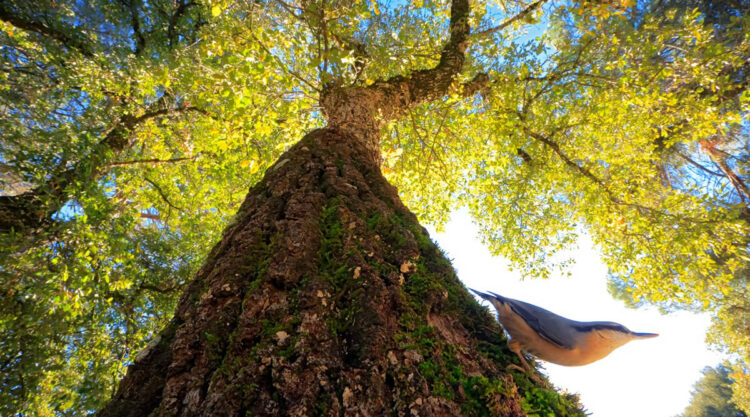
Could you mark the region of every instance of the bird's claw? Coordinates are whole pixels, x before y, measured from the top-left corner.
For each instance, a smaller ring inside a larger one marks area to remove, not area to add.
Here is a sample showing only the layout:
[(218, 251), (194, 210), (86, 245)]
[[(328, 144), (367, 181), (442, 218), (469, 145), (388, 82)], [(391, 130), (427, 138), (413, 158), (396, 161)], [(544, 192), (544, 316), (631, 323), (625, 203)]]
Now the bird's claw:
[(541, 378), (535, 373), (533, 369), (529, 368), (525, 368), (521, 366), (514, 364), (510, 364), (506, 366), (506, 370), (515, 370), (520, 372), (526, 375), (539, 385), (546, 388), (550, 388), (547, 382)]

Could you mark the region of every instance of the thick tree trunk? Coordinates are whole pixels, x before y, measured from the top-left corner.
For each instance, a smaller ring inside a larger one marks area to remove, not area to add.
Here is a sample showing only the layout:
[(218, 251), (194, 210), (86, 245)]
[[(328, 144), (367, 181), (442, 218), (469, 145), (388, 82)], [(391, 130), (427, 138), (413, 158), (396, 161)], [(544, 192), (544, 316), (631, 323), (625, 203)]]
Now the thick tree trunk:
[(388, 416), (523, 415), (521, 394), (534, 388), (524, 374), (507, 375), (503, 368), (516, 358), (506, 348), (501, 330), (486, 310), (478, 305), (459, 282), (451, 266), (381, 174), (373, 150), (335, 129), (315, 130), (284, 154), (247, 196), (236, 217), (180, 301), (174, 320), (155, 342), (135, 359), (112, 401), (97, 415), (102, 416), (339, 416), (343, 415)]

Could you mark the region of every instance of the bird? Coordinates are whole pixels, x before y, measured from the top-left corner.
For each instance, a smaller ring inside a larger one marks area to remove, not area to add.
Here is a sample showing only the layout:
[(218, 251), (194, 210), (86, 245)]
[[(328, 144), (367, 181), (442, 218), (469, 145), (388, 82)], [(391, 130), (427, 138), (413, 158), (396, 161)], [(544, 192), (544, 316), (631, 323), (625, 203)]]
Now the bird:
[(510, 337), (508, 347), (520, 358), (523, 369), (514, 364), (508, 366), (529, 373), (530, 367), (521, 353), (522, 350), (529, 353), (542, 360), (565, 366), (580, 366), (589, 364), (605, 357), (619, 347), (633, 340), (645, 339), (657, 337), (657, 333), (640, 333), (631, 331), (619, 323), (602, 321), (584, 322), (571, 320), (529, 303), (508, 298), (491, 292), (485, 293), (471, 289), (475, 293), (492, 304), (496, 310), (498, 320)]

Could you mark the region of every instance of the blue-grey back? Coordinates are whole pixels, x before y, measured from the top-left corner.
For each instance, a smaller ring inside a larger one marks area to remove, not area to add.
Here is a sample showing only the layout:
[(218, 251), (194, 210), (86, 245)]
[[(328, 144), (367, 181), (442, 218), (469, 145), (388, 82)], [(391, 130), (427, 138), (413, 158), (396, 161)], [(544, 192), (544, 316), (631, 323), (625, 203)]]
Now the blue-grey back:
[(535, 331), (542, 337), (550, 342), (566, 349), (573, 349), (579, 333), (573, 328), (584, 323), (571, 320), (529, 303), (504, 297), (497, 297), (504, 302), (530, 326)]

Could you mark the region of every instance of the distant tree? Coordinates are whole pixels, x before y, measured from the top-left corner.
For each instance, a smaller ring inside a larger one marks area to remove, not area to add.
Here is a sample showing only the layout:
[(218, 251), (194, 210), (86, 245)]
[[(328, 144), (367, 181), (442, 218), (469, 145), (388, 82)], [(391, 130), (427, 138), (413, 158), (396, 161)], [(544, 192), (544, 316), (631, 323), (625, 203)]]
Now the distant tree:
[(746, 417), (747, 415), (736, 407), (731, 401), (732, 393), (730, 373), (731, 369), (724, 365), (720, 365), (715, 368), (707, 367), (702, 370), (703, 375), (699, 381), (694, 385), (694, 389), (691, 401), (685, 411), (680, 417)]

